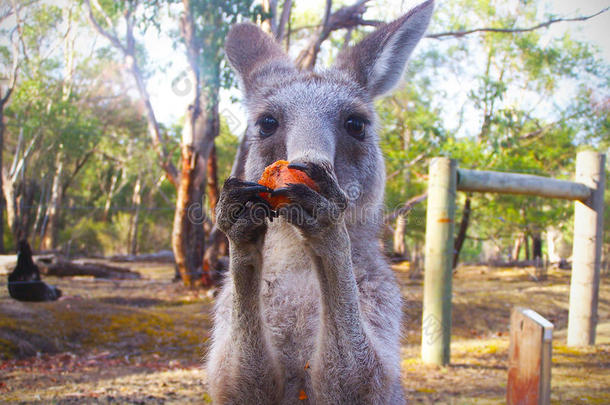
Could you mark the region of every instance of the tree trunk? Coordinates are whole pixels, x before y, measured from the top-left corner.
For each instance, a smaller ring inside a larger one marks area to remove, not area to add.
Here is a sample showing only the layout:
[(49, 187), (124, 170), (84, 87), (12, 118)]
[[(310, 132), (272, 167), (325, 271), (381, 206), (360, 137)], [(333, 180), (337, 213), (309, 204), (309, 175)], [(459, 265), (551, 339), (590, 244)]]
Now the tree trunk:
[(63, 166), (63, 162), (61, 152), (59, 152), (56, 160), (56, 169), (52, 187), (50, 204), (48, 209), (47, 218), (47, 226), (42, 237), (41, 249), (46, 250), (53, 250), (56, 246), (56, 240), (58, 229), (58, 224), (60, 212), (60, 206), (62, 199), (62, 190)]
[[(224, 233), (214, 226), (210, 232), (207, 245), (205, 251), (203, 261), (203, 269), (211, 274), (211, 278), (215, 280), (217, 274), (220, 269), (219, 265), (219, 257), (221, 256), (228, 255), (228, 241)], [(245, 167), (244, 167), (248, 151), (248, 142), (244, 133), (236, 152), (231, 171), (231, 177), (235, 177), (243, 179)]]
[(263, 20), (260, 26), (262, 30), (269, 34), (274, 35), (277, 29), (276, 25), (277, 21), (277, 0), (262, 0), (262, 8), (264, 13), (268, 14), (269, 17)]
[(406, 219), (404, 215), (399, 215), (396, 219), (395, 228), (393, 236), (393, 254), (398, 257), (404, 258), (406, 254), (405, 232), (406, 228)]
[(518, 261), (523, 242), (523, 235), (519, 235), (515, 240), (514, 246), (512, 252), (511, 257), (513, 261)]
[[(194, 89), (194, 96), (187, 110), (185, 124), (183, 129), (181, 150), (182, 164), (180, 183), (177, 189), (177, 201), (172, 234), (172, 245), (176, 261), (177, 269), (185, 286), (211, 286), (213, 282), (210, 272), (203, 269), (204, 244), (204, 234), (203, 223), (205, 219), (203, 204), (206, 190), (207, 174), (207, 161), (219, 130), (218, 98), (220, 70), (220, 65), (212, 65), (212, 71), (208, 70), (201, 74), (201, 49), (205, 39), (197, 36), (191, 0), (183, 0), (183, 14), (180, 20), (180, 32), (186, 46), (186, 54), (190, 67), (188, 75)], [(221, 23), (219, 18), (217, 24)]]
[(533, 258), (534, 260), (543, 258), (542, 257), (542, 240), (541, 235), (540, 233), (536, 233), (532, 235), (532, 252)]
[[(19, 60), (20, 51), (19, 44), (22, 33), (22, 29), (19, 8), (16, 2), (12, 3), (14, 13), (16, 18), (16, 28), (15, 32), (18, 34), (18, 38), (11, 40), (12, 50), (12, 66), (8, 73), (8, 82), (6, 87), (2, 86), (0, 94), (0, 191), (3, 195), (0, 195), (0, 253), (5, 253), (4, 238), (4, 208), (7, 207), (7, 216), (9, 215), (8, 210), (8, 205), (13, 203), (14, 200), (3, 199), (5, 187), (5, 175), (7, 180), (11, 174), (6, 174), (3, 168), (4, 138), (6, 128), (4, 122), (4, 109), (8, 102), (15, 88), (17, 81), (18, 73), (20, 65)], [(9, 225), (13, 226), (13, 221), (9, 220)], [(14, 211), (12, 219), (14, 220)]]
[(537, 279), (541, 281), (546, 279), (547, 276), (546, 271), (546, 265), (543, 259), (542, 254), (542, 238), (540, 232), (537, 232), (532, 235), (532, 254), (536, 271), (536, 275)]
[(212, 146), (207, 164), (208, 184), (208, 199), (212, 221), (215, 222), (215, 210), (217, 203), (219, 199), (219, 186), (218, 182), (217, 161), (217, 157), (215, 145)]
[(174, 186), (178, 187), (177, 180), (177, 171), (173, 164), (163, 137), (150, 100), (150, 96), (147, 90), (144, 82), (143, 75), (135, 61), (135, 55), (127, 55), (126, 59), (136, 83), (140, 96), (144, 104), (145, 108), (149, 134), (152, 140), (154, 149), (157, 153), (159, 160), (160, 167), (164, 170), (166, 177)]
[[(0, 191), (3, 190), (3, 157), (2, 159), (4, 148), (4, 135), (5, 129), (3, 109), (4, 111), (4, 107), (3, 103), (0, 107)], [(4, 200), (2, 195), (0, 195), (0, 254), (5, 254), (4, 237), (4, 209), (5, 205)]]
[(32, 183), (26, 183), (24, 177), (26, 176), (21, 176), (23, 177), (19, 185), (19, 191), (16, 195), (15, 205), (17, 209), (15, 217), (14, 231), (14, 240), (17, 241), (24, 239), (28, 239), (32, 219), (31, 212), (31, 207), (33, 206), (34, 190)]
[(249, 145), (245, 134), (249, 131), (247, 127), (246, 130), (241, 140), (239, 145), (232, 165), (231, 172), (231, 176), (239, 178), (243, 180), (245, 171), (245, 161), (246, 161), (249, 149)]
[(15, 193), (15, 189), (14, 185), (11, 180), (5, 177), (3, 172), (3, 179), (2, 183), (3, 189), (2, 189), (4, 197), (7, 216), (7, 222), (12, 234), (15, 235), (17, 228), (17, 219), (16, 210), (17, 212)]
[(526, 232), (526, 234), (524, 234), (524, 243), (526, 260), (528, 261), (531, 259), (529, 241), (529, 236)]
[[(213, 225), (210, 230), (203, 258), (203, 269), (204, 277), (209, 277), (214, 281), (218, 278), (217, 275), (220, 269), (219, 262), (219, 257), (228, 254), (228, 241), (225, 235)], [(219, 197), (219, 190), (217, 168), (217, 159), (215, 146), (213, 145), (208, 162), (208, 194), (210, 210), (212, 218), (215, 224), (215, 210)]]
[(313, 37), (309, 39), (309, 44), (301, 51), (295, 60), (295, 64), (302, 70), (313, 70), (315, 66), (319, 52), (321, 48), (321, 44), (327, 39), (331, 32), (331, 28), (329, 25), (329, 21), (331, 13), (332, 1), (330, 0), (326, 0), (325, 12), (321, 26), (316, 31)]
[[(219, 129), (218, 100), (216, 91), (210, 93), (208, 98), (200, 97), (198, 102), (189, 106), (183, 134), (183, 144), (181, 149), (182, 161), (182, 171), (177, 196), (177, 201), (172, 236), (172, 243), (177, 267), (183, 282), (187, 286), (194, 286), (200, 284), (207, 287), (212, 285), (212, 278), (209, 272), (205, 273), (203, 268), (204, 242), (204, 232), (203, 225), (205, 217), (203, 206), (203, 201), (205, 194), (207, 173), (207, 162), (214, 139)], [(210, 103), (211, 107), (204, 109)]]
[(280, 43), (283, 41), (285, 34), (285, 28), (287, 24), (289, 24), (292, 6), (292, 0), (285, 0), (282, 7), (282, 13), (278, 22), (275, 33), (276, 40)]
[(464, 205), (462, 212), (462, 216), (458, 233), (455, 242), (454, 246), (453, 265), (454, 270), (457, 266), (458, 262), (460, 253), (467, 235), (467, 231), (469, 224), (469, 220), (471, 212), (471, 201), (470, 196), (467, 196)]
[(139, 175), (135, 184), (132, 199), (132, 205), (134, 212), (130, 225), (130, 249), (129, 254), (133, 255), (137, 255), (138, 245), (138, 232), (140, 212), (141, 206), (142, 195), (141, 175)]
[(409, 278), (413, 279), (419, 277), (421, 270), (422, 255), (421, 252), (421, 245), (414, 239), (412, 246), (411, 257)]
[(38, 205), (34, 222), (33, 239), (35, 239), (36, 235), (40, 235), (38, 242), (37, 249), (40, 250), (40, 246), (42, 242), (42, 238), (47, 212), (47, 204), (50, 197), (48, 188), (50, 187), (49, 183), (46, 178), (42, 180), (42, 187), (39, 198)]
[(177, 267), (183, 282), (186, 286), (191, 286), (202, 275), (202, 264), (204, 236), (202, 220), (203, 214), (202, 203), (204, 194), (202, 185), (195, 180), (205, 174), (205, 160), (189, 145), (183, 145), (181, 149), (182, 168), (178, 190), (172, 237), (172, 243)]
[(103, 222), (108, 222), (111, 207), (113, 198), (115, 193), (119, 175), (122, 172), (115, 171), (111, 178), (110, 187), (106, 197), (102, 219)]

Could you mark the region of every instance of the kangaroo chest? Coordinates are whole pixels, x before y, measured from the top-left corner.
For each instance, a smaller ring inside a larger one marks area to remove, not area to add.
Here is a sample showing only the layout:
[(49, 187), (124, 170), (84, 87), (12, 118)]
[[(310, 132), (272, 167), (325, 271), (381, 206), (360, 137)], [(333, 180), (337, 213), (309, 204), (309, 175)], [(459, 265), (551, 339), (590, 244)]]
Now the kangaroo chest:
[(267, 232), (263, 254), (263, 279), (261, 295), (263, 315), (272, 342), (276, 349), (283, 367), (286, 379), (286, 390), (291, 391), (296, 390), (295, 399), (298, 395), (298, 391), (309, 385), (309, 370), (308, 365), (313, 353), (319, 326), (320, 291), (316, 274), (311, 261), (296, 230), (285, 224), (274, 224)]

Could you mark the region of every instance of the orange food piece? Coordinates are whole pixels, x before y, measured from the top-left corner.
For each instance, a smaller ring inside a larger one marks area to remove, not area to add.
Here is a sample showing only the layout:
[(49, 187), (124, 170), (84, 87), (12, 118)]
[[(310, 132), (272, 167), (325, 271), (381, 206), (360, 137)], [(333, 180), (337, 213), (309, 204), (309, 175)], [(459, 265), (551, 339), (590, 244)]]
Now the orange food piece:
[(308, 399), (308, 397), (305, 392), (305, 391), (301, 389), (299, 393), (299, 397), (298, 398), (299, 400), (303, 400)]
[[(314, 181), (305, 173), (299, 170), (288, 168), (289, 162), (284, 160), (279, 160), (266, 167), (258, 183), (275, 190), (275, 189), (287, 186), (289, 184), (294, 184), (301, 183), (306, 185), (316, 191), (319, 191), (319, 189)], [(269, 193), (261, 193), (261, 197), (268, 201), (273, 209), (277, 209), (281, 205), (290, 203), (290, 199), (285, 196), (276, 196), (272, 197)]]

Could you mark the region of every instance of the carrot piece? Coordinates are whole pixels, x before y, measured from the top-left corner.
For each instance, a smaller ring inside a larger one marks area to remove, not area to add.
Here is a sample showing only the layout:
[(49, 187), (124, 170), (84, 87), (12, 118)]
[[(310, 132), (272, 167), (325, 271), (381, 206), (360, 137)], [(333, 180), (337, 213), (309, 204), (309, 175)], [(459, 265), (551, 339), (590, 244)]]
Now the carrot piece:
[[(316, 191), (320, 191), (316, 184), (308, 175), (301, 171), (296, 169), (292, 169), (288, 168), (289, 162), (284, 160), (279, 160), (266, 167), (258, 183), (272, 189), (280, 188), (292, 183), (293, 184), (301, 183), (306, 185)], [(290, 203), (290, 199), (285, 196), (276, 196), (272, 197), (269, 193), (260, 193), (261, 197), (268, 201), (274, 210), (282, 205)]]
[(298, 399), (300, 400), (304, 400), (308, 398), (308, 397), (305, 392), (305, 391), (301, 389), (299, 392), (299, 396)]

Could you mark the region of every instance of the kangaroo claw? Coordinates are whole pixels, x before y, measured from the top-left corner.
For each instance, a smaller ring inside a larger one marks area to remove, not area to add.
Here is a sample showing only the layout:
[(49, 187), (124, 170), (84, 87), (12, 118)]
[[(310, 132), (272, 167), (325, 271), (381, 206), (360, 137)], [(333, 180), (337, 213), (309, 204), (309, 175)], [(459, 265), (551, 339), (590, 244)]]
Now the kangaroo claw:
[(289, 191), (289, 188), (287, 187), (280, 187), (282, 188), (277, 188), (271, 192), (271, 196), (273, 197), (278, 196), (287, 195)]
[(259, 185), (254, 186), (248, 186), (241, 189), (240, 191), (244, 193), (259, 193), (264, 192), (268, 193), (273, 191), (271, 189), (265, 186)]
[(308, 166), (306, 164), (295, 162), (288, 164), (288, 168), (302, 171), (306, 171), (308, 168)]

